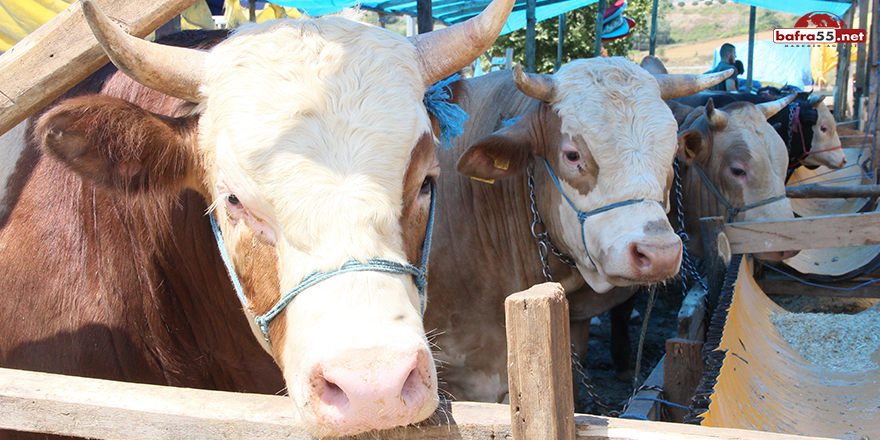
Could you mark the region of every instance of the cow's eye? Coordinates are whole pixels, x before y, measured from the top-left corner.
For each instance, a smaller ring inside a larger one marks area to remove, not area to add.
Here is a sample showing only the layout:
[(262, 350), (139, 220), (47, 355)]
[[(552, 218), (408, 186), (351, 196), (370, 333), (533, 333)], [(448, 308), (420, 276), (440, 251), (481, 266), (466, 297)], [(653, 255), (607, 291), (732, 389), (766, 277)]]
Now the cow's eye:
[(233, 194), (229, 194), (231, 195), (227, 196), (227, 201), (232, 205), (237, 207), (242, 205), (239, 199)]
[(435, 179), (431, 176), (426, 176), (421, 185), (420, 190), (420, 194), (429, 194), (430, 192), (431, 185), (433, 184), (434, 180)]
[(576, 151), (567, 151), (569, 152), (565, 152), (565, 158), (570, 162), (577, 162), (580, 158), (580, 154)]
[(730, 170), (731, 174), (736, 177), (742, 177), (746, 176), (746, 170), (742, 168), (736, 167), (731, 167)]
[(822, 133), (827, 133), (829, 130), (828, 126), (823, 125), (820, 129)]

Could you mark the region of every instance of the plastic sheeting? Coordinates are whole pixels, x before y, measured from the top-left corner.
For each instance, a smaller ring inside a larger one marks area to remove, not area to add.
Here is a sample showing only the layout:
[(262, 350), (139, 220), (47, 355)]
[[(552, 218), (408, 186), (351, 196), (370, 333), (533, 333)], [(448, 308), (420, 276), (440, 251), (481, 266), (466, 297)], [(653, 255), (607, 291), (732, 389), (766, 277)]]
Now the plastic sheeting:
[[(774, 43), (768, 40), (755, 40), (754, 57), (755, 63), (753, 71), (753, 80), (759, 81), (765, 86), (767, 82), (782, 85), (792, 85), (803, 90), (806, 86), (813, 85), (813, 77), (811, 71), (811, 47), (793, 47)], [(734, 43), (738, 60), (742, 61), (746, 72), (748, 71), (748, 42)], [(715, 50), (713, 66), (717, 65), (720, 60), (720, 47)], [(744, 85), (747, 73), (738, 76)]]
[[(742, 261), (718, 351), (726, 352), (707, 411), (701, 414), (703, 426), (746, 429), (792, 434), (849, 439), (874, 438), (880, 430), (880, 368), (857, 372), (839, 372), (815, 365), (806, 360), (783, 339), (770, 319), (770, 315), (787, 312), (768, 298), (754, 280), (750, 265)], [(874, 310), (861, 313), (879, 313)]]

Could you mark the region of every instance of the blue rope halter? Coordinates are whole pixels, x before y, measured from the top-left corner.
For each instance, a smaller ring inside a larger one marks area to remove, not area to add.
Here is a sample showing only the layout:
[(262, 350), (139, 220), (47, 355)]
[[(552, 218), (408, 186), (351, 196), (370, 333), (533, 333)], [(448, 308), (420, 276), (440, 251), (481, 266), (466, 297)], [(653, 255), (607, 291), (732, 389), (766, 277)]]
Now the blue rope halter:
[(693, 166), (696, 170), (704, 183), (713, 195), (727, 208), (728, 214), (726, 219), (726, 223), (732, 223), (736, 215), (742, 212), (778, 201), (788, 197), (784, 194), (768, 198), (767, 199), (740, 207), (734, 207), (725, 199), (698, 164), (694, 162)]
[(634, 204), (649, 201), (658, 203), (663, 206), (662, 202), (650, 199), (633, 199), (619, 202), (607, 205), (588, 212), (584, 212), (579, 210), (563, 191), (559, 180), (546, 159), (542, 158), (549, 173), (560, 194), (577, 214), (578, 219), (581, 227), (582, 237), (582, 241), (589, 260), (596, 267), (598, 267), (592, 258), (585, 240), (585, 229), (584, 225), (587, 218), (594, 215), (606, 212), (612, 209)]
[[(427, 300), (426, 293), (426, 280), (434, 219), (435, 203), (435, 188), (432, 182), (431, 187), (431, 201), (428, 221), (421, 259), (419, 266), (382, 258), (372, 258), (363, 263), (354, 259), (349, 260), (338, 269), (331, 272), (324, 272), (316, 271), (306, 275), (299, 284), (282, 296), (279, 300), (269, 311), (262, 315), (256, 315), (253, 320), (261, 329), (267, 342), (271, 346), (269, 335), (269, 326), (271, 322), (280, 312), (284, 310), (299, 293), (333, 276), (349, 272), (368, 271), (412, 275), (420, 296), (420, 313), (424, 315)], [(222, 258), (239, 299), (245, 309), (250, 310), (247, 299), (226, 249), (224, 240), (218, 226), (214, 214), (209, 214), (212, 228)]]

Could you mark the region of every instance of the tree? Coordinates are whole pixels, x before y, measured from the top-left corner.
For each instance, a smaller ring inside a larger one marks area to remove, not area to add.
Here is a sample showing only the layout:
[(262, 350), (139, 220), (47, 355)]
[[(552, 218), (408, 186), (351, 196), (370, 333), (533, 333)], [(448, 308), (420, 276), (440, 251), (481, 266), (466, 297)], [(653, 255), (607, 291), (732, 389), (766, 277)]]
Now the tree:
[[(594, 4), (566, 13), (566, 33), (563, 48), (563, 64), (577, 58), (589, 58), (594, 56), (595, 26), (598, 5)], [(632, 36), (638, 33), (646, 34), (650, 33), (650, 21), (652, 0), (628, 0), (625, 15), (635, 20), (636, 24), (627, 37), (603, 43), (603, 48), (607, 50), (609, 56), (625, 56), (634, 43)], [(558, 18), (552, 18), (536, 23), (536, 34), (535, 66), (538, 73), (552, 73), (557, 56)], [(514, 48), (514, 62), (524, 63), (526, 30), (522, 29), (498, 38), (496, 42), (488, 52), (493, 56), (504, 56), (505, 48)]]

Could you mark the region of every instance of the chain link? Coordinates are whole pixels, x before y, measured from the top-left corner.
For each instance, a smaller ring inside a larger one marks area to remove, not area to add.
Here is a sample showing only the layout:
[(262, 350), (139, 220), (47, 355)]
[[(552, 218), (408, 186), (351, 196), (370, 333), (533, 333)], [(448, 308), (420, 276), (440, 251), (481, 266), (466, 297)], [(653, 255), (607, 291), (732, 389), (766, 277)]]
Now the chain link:
[[(528, 176), (529, 194), (533, 219), (530, 230), (533, 236), (538, 242), (538, 250), (542, 265), (542, 270), (546, 281), (553, 281), (548, 259), (548, 251), (552, 253), (561, 261), (571, 267), (576, 267), (574, 260), (561, 252), (552, 244), (546, 227), (543, 222), (538, 210), (534, 177), (534, 162), (530, 162), (528, 166)], [(604, 415), (609, 415), (616, 413), (611, 408), (604, 404), (581, 364), (573, 344), (571, 344), (571, 357), (572, 367), (578, 381), (597, 405), (602, 409)]]
[(682, 243), (682, 261), (681, 268), (683, 281), (685, 286), (685, 290), (684, 294), (687, 294), (686, 289), (695, 282), (700, 284), (704, 291), (708, 291), (706, 284), (695, 267), (690, 257), (688, 250), (689, 237), (684, 230), (683, 195), (681, 190), (682, 186), (679, 161), (676, 159), (673, 164), (674, 168), (674, 173), (673, 188), (675, 195), (675, 200), (677, 219), (680, 228), (675, 232), (680, 236)]

